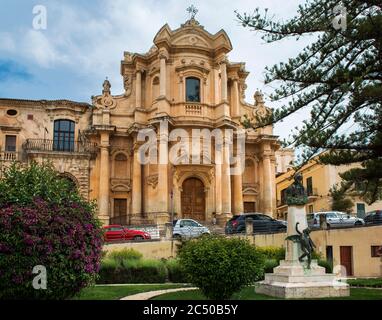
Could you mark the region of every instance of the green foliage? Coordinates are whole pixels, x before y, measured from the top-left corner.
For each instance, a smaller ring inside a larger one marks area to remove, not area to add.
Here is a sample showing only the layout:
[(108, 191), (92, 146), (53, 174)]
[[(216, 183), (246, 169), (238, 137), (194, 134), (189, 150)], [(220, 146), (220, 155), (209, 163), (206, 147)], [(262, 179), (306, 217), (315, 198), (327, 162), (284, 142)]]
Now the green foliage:
[(4, 169), (2, 178), (0, 185), (0, 205), (5, 206), (8, 204), (16, 204), (22, 206), (27, 206), (37, 198), (43, 199), (52, 205), (54, 204), (59, 205), (69, 202), (79, 202), (88, 206), (90, 210), (94, 210), (94, 204), (84, 202), (80, 195), (73, 187), (70, 181), (59, 176), (51, 164), (47, 163), (40, 165), (33, 161), (28, 167), (20, 163), (14, 163), (8, 168)]
[(273, 269), (276, 267), (280, 264), (280, 260), (274, 259), (266, 259), (265, 262), (264, 272), (267, 273), (273, 273)]
[(266, 259), (276, 260), (278, 262), (281, 260), (285, 259), (285, 248), (281, 247), (278, 247), (269, 246), (265, 247), (257, 247), (257, 250), (264, 255)]
[(247, 240), (235, 238), (227, 238), (216, 236), (210, 236), (197, 239), (190, 240), (185, 243), (179, 253), (179, 258), (181, 266), (187, 275), (188, 280), (194, 285), (200, 288), (204, 295), (210, 299), (228, 299), (236, 292), (262, 278), (264, 271), (264, 256), (253, 246)]
[(332, 198), (332, 210), (344, 212), (351, 213), (354, 205), (353, 201), (349, 198), (347, 197), (346, 192), (344, 189), (336, 186), (333, 186), (330, 190), (330, 195)]
[(143, 257), (142, 253), (138, 252), (138, 251), (131, 248), (129, 249), (115, 250), (107, 254), (107, 257), (114, 260), (118, 261), (127, 260), (138, 260), (142, 258)]
[(346, 281), (350, 286), (363, 287), (369, 287), (382, 288), (382, 278), (376, 278), (372, 279), (347, 279)]
[(347, 25), (343, 28), (334, 28), (333, 21), (338, 14), (335, 9), (340, 4), (339, 0), (309, 0), (300, 5), (295, 16), (287, 20), (276, 20), (275, 16), (257, 8), (253, 14), (237, 13), (237, 17), (244, 27), (248, 27), (262, 34), (262, 39), (269, 43), (285, 40), (289, 38), (312, 37), (312, 41), (295, 57), (266, 69), (265, 83), (276, 88), (270, 97), (273, 101), (278, 101), (282, 106), (274, 111), (258, 117), (250, 125), (246, 120), (244, 124), (256, 128), (264, 127), (286, 119), (297, 112), (304, 112), (310, 116), (300, 127), (296, 127), (285, 145), (293, 147), (304, 147), (299, 168), (323, 150), (329, 150), (319, 156), (320, 163), (337, 165), (355, 163), (360, 163), (360, 166), (341, 174), (342, 178), (354, 192), (356, 183), (365, 183), (365, 189), (358, 194), (367, 202), (371, 203), (381, 198), (382, 192), (382, 52), (382, 8), (381, 1), (357, 0), (342, 0), (341, 4), (346, 10)]
[(161, 260), (138, 259), (135, 258), (131, 259), (114, 259), (109, 257), (103, 260), (101, 266), (97, 283), (105, 284), (120, 283), (163, 283), (166, 281), (167, 273), (165, 264)]
[[(98, 273), (102, 251), (103, 237), (99, 222), (94, 217), (94, 205), (85, 201), (71, 185), (63, 179), (48, 165), (39, 165), (33, 163), (25, 167), (15, 164), (5, 171), (3, 178), (0, 182), (0, 299), (63, 299), (73, 296), (83, 288), (93, 283)], [(47, 272), (47, 290), (35, 290), (32, 285), (33, 280), (36, 275), (31, 272), (36, 265), (41, 265), (45, 267)]]
[(178, 259), (170, 259), (166, 261), (166, 265), (168, 272), (168, 277), (170, 282), (177, 283), (185, 283), (187, 278), (185, 272), (181, 266)]
[(333, 271), (333, 267), (332, 263), (329, 262), (329, 261), (322, 259), (318, 259), (318, 261), (317, 261), (319, 266), (324, 267), (326, 271), (326, 273), (332, 273)]

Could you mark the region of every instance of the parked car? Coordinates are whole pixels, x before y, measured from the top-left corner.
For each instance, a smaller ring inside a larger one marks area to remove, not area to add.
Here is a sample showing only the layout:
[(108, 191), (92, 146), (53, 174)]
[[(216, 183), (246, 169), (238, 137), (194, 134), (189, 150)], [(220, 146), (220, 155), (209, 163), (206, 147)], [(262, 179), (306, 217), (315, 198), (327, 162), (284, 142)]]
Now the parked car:
[(366, 225), (381, 224), (382, 224), (382, 210), (375, 210), (368, 213), (367, 214), (364, 219)]
[(276, 220), (269, 216), (264, 214), (258, 213), (248, 213), (241, 215), (234, 215), (226, 224), (225, 229), (225, 233), (228, 234), (241, 233), (245, 233), (246, 228), (245, 225), (245, 221), (248, 217), (253, 219), (253, 229), (254, 233), (258, 233), (265, 232), (263, 233), (272, 232), (282, 232), (286, 231), (287, 227), (286, 221)]
[(308, 226), (312, 228), (320, 228), (320, 215), (326, 222), (328, 228), (335, 227), (346, 227), (361, 226), (365, 224), (364, 220), (360, 218), (353, 216), (343, 212), (335, 211), (327, 211), (323, 212), (318, 212), (307, 215)]
[(151, 237), (149, 233), (143, 231), (130, 229), (120, 225), (109, 225), (103, 227), (104, 231), (104, 238), (106, 242), (118, 241), (125, 240), (144, 240), (151, 239)]
[(181, 219), (177, 220), (173, 220), (173, 238), (176, 239), (194, 238), (206, 234), (210, 234), (210, 230), (209, 229), (198, 222), (192, 219)]

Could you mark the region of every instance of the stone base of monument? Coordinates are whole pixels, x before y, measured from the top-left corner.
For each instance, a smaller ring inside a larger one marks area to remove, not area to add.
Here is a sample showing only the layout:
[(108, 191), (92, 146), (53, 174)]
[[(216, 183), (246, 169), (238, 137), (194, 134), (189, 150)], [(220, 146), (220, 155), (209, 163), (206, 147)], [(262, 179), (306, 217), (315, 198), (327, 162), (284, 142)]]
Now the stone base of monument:
[(325, 274), (325, 268), (318, 266), (317, 261), (312, 259), (310, 270), (303, 266), (303, 264), (298, 261), (287, 261), (283, 260), (278, 267), (274, 268), (274, 273), (265, 274), (265, 280), (260, 283), (255, 292), (275, 297), (296, 299), (307, 298), (341, 297), (350, 295), (349, 285), (345, 283), (339, 282), (334, 274)]

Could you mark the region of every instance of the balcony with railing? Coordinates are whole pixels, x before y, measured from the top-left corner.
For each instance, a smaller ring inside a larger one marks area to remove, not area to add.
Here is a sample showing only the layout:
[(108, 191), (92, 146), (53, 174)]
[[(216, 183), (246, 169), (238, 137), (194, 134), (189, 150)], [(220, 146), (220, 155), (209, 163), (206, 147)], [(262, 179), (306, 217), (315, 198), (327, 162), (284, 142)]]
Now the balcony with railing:
[(0, 161), (4, 161), (8, 162), (19, 161), (20, 159), (20, 154), (18, 152), (4, 151), (0, 151)]
[(28, 153), (59, 153), (82, 154), (89, 154), (91, 155), (97, 153), (97, 144), (89, 142), (79, 141), (61, 141), (57, 140), (37, 139), (27, 139), (23, 145), (24, 150)]

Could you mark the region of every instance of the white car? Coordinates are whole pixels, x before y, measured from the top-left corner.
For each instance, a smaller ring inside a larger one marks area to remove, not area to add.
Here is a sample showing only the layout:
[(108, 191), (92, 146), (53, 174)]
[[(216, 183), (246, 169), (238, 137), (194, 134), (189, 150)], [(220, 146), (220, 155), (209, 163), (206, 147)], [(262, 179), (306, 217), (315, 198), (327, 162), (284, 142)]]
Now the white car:
[(176, 239), (182, 239), (193, 238), (198, 237), (205, 234), (210, 234), (210, 230), (196, 221), (191, 219), (180, 219), (178, 220), (174, 220), (173, 223), (173, 238)]
[(308, 225), (311, 227), (320, 228), (320, 216), (324, 215), (326, 218), (327, 227), (346, 227), (361, 226), (365, 224), (364, 220), (360, 218), (354, 216), (350, 216), (349, 214), (343, 212), (335, 211), (328, 211), (324, 212), (318, 212), (307, 215)]

